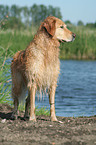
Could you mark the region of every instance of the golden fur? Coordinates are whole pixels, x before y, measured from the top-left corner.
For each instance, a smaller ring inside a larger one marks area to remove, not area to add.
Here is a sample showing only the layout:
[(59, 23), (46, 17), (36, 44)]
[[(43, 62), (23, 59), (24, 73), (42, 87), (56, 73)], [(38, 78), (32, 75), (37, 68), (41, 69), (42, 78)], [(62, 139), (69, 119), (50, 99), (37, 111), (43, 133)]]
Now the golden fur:
[(67, 29), (65, 23), (59, 19), (55, 17), (51, 16), (48, 16), (42, 23), (39, 28), (38, 31), (33, 40), (25, 50), (17, 52), (13, 58), (11, 66), (12, 78), (12, 97), (14, 101), (14, 110), (12, 116), (12, 117), (16, 116), (17, 118), (17, 111), (19, 103), (20, 98), (21, 100), (26, 97), (26, 92), (28, 89), (28, 97), (26, 100), (25, 116), (26, 118), (29, 114), (29, 104), (30, 106), (30, 120), (36, 121), (35, 114), (35, 94), (37, 89), (40, 90), (48, 89), (49, 94), (50, 110), (51, 120), (53, 121), (57, 121), (57, 119), (55, 113), (55, 106), (54, 102), (55, 98), (55, 92), (57, 83), (57, 79), (59, 74), (60, 69), (59, 54), (59, 47), (61, 42), (66, 41), (66, 42), (73, 41), (76, 35)]

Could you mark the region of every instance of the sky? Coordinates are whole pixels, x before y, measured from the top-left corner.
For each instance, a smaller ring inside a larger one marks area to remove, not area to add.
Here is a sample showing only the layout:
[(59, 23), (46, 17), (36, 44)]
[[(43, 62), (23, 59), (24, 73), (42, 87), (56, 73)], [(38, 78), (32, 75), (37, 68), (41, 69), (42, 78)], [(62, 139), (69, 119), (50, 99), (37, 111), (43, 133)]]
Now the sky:
[(37, 4), (38, 5), (42, 4), (46, 6), (52, 5), (54, 7), (59, 7), (64, 21), (69, 20), (73, 23), (76, 24), (79, 20), (83, 21), (84, 24), (89, 23), (95, 23), (96, 21), (96, 0), (0, 0), (0, 4), (6, 5), (10, 6), (14, 4), (20, 6), (20, 7), (25, 6), (31, 7), (33, 4)]

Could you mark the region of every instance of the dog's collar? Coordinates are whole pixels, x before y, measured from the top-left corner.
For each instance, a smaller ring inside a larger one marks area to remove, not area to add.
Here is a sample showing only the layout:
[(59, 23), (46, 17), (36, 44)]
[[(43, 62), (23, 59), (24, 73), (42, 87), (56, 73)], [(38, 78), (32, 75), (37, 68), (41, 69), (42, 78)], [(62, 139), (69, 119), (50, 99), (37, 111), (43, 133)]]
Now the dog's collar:
[(52, 105), (56, 103), (54, 103), (49, 104)]

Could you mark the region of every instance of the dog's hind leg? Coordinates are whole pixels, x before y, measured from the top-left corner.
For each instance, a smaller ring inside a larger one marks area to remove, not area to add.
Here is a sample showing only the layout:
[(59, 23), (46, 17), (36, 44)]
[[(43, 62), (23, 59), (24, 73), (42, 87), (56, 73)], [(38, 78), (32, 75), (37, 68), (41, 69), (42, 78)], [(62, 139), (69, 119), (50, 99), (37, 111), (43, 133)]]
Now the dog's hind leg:
[(18, 98), (14, 98), (14, 108), (11, 118), (13, 119), (17, 119), (18, 115), (18, 110), (19, 102)]
[(29, 117), (29, 113), (30, 101), (30, 92), (28, 92), (28, 96), (26, 100), (25, 111), (24, 118), (28, 118)]
[(22, 87), (21, 86), (21, 82), (19, 82), (19, 81), (16, 77), (16, 76), (14, 77), (17, 79), (13, 79), (12, 82), (12, 95), (14, 108), (13, 111), (11, 118), (13, 119), (17, 119), (18, 115), (18, 112), (19, 100), (22, 93), (21, 91)]
[(14, 107), (13, 111), (12, 116), (13, 119), (17, 119), (18, 115), (18, 110), (19, 102), (25, 99), (26, 95), (26, 93), (27, 89), (22, 77), (21, 77), (20, 73), (14, 73), (12, 77), (13, 78), (12, 81), (12, 95), (14, 106)]

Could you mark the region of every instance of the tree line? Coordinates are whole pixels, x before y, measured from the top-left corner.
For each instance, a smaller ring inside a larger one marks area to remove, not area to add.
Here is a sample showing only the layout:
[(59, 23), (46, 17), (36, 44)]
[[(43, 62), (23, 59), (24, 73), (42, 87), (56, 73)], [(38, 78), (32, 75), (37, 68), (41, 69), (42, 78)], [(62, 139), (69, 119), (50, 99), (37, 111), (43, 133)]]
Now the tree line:
[(55, 16), (61, 19), (62, 19), (62, 14), (61, 16), (60, 8), (58, 7), (54, 7), (50, 5), (48, 7), (44, 5), (38, 5), (34, 4), (34, 5), (30, 7), (24, 6), (25, 7), (20, 7), (16, 5), (12, 5), (11, 7), (2, 5), (0, 5), (0, 17), (1, 27), (6, 28), (19, 28), (19, 29), (23, 27), (24, 28), (28, 28), (32, 26), (32, 25), (37, 26), (48, 16), (50, 15)]
[[(0, 27), (5, 29), (9, 28), (13, 29), (16, 28), (20, 29), (22, 28), (26, 29), (24, 28), (29, 28), (33, 26), (39, 26), (42, 21), (48, 16), (50, 15), (55, 16), (61, 19), (62, 19), (62, 15), (60, 11), (60, 8), (58, 7), (54, 7), (50, 5), (48, 6), (42, 5), (38, 5), (34, 4), (34, 5), (30, 7), (24, 6), (25, 7), (20, 7), (16, 5), (12, 5), (11, 7), (2, 5), (0, 5)], [(86, 27), (95, 28), (96, 28), (96, 22), (94, 23), (88, 23), (87, 22)], [(84, 24), (81, 20), (79, 21), (78, 21), (77, 25), (80, 26), (84, 26)], [(67, 24), (72, 24), (69, 19), (64, 22)]]
[[(87, 26), (85, 27), (92, 28), (96, 28), (96, 22), (94, 23), (88, 23), (85, 25), (84, 24), (80, 19), (77, 23), (77, 26)], [(72, 24), (70, 20), (66, 20), (65, 23), (71, 25)]]

